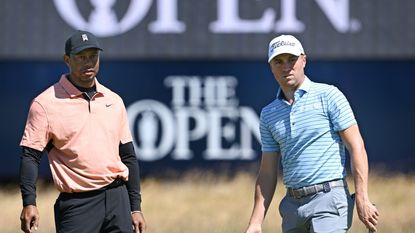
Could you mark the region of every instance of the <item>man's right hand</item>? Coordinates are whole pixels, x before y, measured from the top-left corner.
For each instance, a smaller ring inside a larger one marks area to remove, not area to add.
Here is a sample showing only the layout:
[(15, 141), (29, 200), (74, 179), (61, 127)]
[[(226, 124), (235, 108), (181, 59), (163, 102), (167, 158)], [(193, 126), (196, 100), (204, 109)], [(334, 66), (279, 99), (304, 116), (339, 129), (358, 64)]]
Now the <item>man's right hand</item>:
[(21, 224), (21, 230), (26, 233), (32, 233), (35, 231), (37, 231), (39, 224), (39, 213), (37, 207), (34, 205), (29, 205), (24, 207), (23, 208), (20, 216)]
[(246, 233), (262, 233), (262, 228), (260, 224), (250, 224), (245, 232)]

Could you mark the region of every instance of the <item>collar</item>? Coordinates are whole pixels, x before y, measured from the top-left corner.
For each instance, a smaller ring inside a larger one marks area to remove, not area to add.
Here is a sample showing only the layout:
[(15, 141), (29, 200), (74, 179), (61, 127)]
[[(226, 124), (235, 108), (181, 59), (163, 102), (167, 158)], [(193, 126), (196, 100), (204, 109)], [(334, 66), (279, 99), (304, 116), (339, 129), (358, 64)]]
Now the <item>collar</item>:
[(304, 80), (300, 87), (299, 86), (299, 90), (303, 90), (305, 92), (309, 92), (311, 87), (311, 81), (306, 75), (304, 79)]
[[(311, 87), (311, 83), (312, 83), (310, 79), (306, 76), (305, 77), (303, 82), (300, 86), (296, 91), (296, 92), (300, 90), (303, 93), (309, 92)], [(282, 100), (284, 99), (284, 95), (280, 87), (277, 92), (276, 98), (280, 100)]]
[[(77, 88), (68, 80), (67, 75), (69, 74), (63, 74), (60, 79), (59, 82), (59, 83), (70, 97), (71, 98), (82, 96), (83, 92), (82, 92)], [(102, 92), (104, 89), (97, 79), (95, 79), (96, 90), (96, 94), (97, 93), (104, 95), (104, 93)]]

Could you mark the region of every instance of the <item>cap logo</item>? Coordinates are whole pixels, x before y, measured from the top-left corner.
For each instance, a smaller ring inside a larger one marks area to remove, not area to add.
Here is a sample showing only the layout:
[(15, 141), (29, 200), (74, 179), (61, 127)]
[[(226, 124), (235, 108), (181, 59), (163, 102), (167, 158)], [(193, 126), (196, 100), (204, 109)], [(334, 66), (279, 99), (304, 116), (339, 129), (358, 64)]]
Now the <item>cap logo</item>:
[(271, 45), (272, 50), (273, 50), (281, 46), (293, 46), (293, 47), (295, 46), (295, 42), (283, 41), (279, 41), (275, 42), (275, 43)]
[(88, 41), (88, 38), (86, 34), (82, 34), (82, 40), (84, 41)]

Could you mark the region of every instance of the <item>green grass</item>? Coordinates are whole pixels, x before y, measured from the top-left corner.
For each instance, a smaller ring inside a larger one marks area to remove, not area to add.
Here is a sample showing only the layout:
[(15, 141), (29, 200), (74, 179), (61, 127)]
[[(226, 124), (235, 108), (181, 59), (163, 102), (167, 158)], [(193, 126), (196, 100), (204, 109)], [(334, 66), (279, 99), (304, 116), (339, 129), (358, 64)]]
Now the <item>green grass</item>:
[[(248, 223), (252, 208), (255, 177), (251, 174), (240, 174), (233, 178), (219, 177), (211, 174), (193, 173), (174, 181), (165, 181), (158, 179), (148, 178), (142, 181), (143, 209), (148, 226), (148, 232), (153, 233), (243, 233)], [(415, 176), (394, 174), (396, 175), (371, 175), (369, 186), (371, 200), (376, 203), (381, 214), (378, 232), (397, 233), (415, 233), (415, 215), (413, 211), (415, 204)], [(21, 209), (21, 200), (19, 191), (16, 186), (1, 186), (0, 191), (0, 233), (6, 233), (19, 232), (20, 226), (19, 217)], [(45, 233), (55, 232), (53, 218), (53, 205), (58, 193), (52, 185), (40, 185), (38, 196), (38, 206), (40, 213), (40, 227), (38, 232)], [(281, 219), (278, 213), (277, 207), (285, 191), (280, 181), (275, 196), (263, 226), (263, 232), (280, 232)], [(350, 233), (362, 233), (367, 231), (354, 213), (354, 221)], [(354, 186), (349, 179), (350, 188)]]

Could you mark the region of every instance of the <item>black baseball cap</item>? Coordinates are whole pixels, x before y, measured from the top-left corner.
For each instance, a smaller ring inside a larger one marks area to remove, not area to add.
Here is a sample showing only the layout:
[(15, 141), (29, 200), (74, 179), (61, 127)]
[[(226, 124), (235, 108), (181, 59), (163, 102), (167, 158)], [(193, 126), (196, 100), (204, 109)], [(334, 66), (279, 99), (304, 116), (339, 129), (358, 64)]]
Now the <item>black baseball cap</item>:
[(95, 48), (101, 50), (103, 50), (100, 45), (96, 37), (96, 36), (89, 32), (79, 30), (74, 33), (66, 40), (65, 47), (65, 54), (68, 55), (72, 54), (76, 54), (87, 48)]

